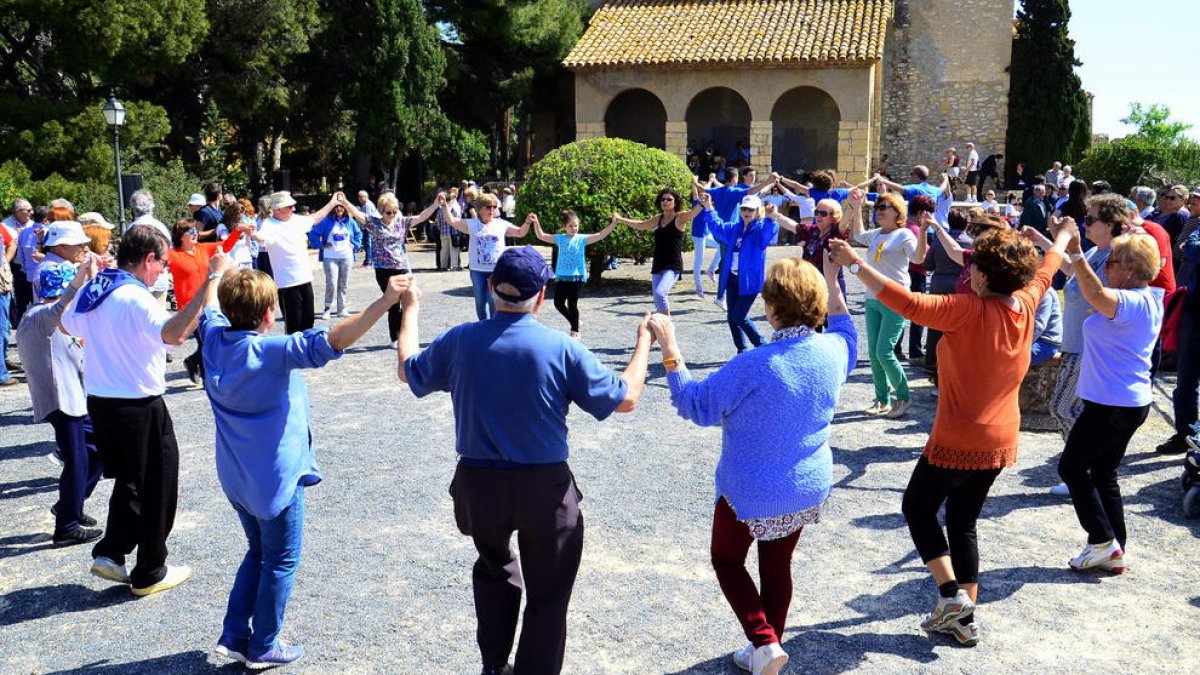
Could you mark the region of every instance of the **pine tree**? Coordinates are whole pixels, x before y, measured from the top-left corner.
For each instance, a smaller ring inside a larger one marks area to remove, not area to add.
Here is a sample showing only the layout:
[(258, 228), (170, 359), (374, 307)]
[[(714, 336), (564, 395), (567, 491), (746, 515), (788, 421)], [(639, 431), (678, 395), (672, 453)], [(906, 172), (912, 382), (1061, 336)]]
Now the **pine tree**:
[(1082, 64), (1074, 56), (1074, 44), (1068, 35), (1068, 23), (1071, 15), (1068, 0), (1022, 0), (1017, 16), (1010, 71), (1009, 114), (1006, 145), (1006, 166), (1013, 167), (1022, 161), (1030, 174), (1041, 173), (1055, 161), (1077, 161), (1090, 143), (1091, 129), (1089, 100), (1075, 69)]

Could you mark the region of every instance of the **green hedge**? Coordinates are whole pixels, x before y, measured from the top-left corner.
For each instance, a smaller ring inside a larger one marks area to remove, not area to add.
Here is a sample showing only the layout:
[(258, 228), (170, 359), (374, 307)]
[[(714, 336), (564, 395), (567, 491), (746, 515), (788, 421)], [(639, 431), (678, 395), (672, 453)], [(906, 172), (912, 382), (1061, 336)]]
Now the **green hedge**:
[(1074, 174), (1090, 181), (1106, 179), (1117, 193), (1126, 194), (1134, 185), (1146, 185), (1156, 188), (1176, 184), (1195, 185), (1200, 179), (1200, 146), (1190, 144), (1178, 147), (1160, 147), (1116, 141), (1089, 148), (1074, 167)]

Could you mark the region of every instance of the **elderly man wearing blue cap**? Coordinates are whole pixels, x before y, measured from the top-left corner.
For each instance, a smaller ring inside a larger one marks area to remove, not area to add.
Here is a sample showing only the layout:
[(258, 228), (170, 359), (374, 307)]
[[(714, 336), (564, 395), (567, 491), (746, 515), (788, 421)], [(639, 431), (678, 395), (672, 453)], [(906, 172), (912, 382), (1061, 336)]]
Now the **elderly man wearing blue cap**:
[[(515, 662), (516, 673), (560, 673), (565, 649), (567, 608), (582, 554), (584, 526), (579, 507), (580, 495), (568, 466), (567, 413), (572, 402), (601, 421), (614, 412), (632, 412), (643, 390), (652, 337), (648, 327), (649, 312), (638, 327), (636, 348), (624, 372), (618, 377), (578, 341), (542, 325), (536, 317), (542, 307), (550, 271), (542, 254), (529, 246), (507, 249), (499, 258), (488, 284), (498, 312), (489, 319), (457, 326), (437, 337), (424, 351), (419, 350), (418, 323), (421, 295), (415, 284), (401, 294), (403, 317), (398, 347), (400, 361), (399, 376), (419, 398), (436, 391), (450, 391), (454, 407), (459, 462), (451, 486), (456, 521), (461, 532), (472, 537), (479, 554), (473, 572), (477, 635), (485, 675), (512, 672), (508, 662), (513, 645), (523, 588), (529, 594)], [(514, 530), (521, 540), (519, 565), (509, 544)]]

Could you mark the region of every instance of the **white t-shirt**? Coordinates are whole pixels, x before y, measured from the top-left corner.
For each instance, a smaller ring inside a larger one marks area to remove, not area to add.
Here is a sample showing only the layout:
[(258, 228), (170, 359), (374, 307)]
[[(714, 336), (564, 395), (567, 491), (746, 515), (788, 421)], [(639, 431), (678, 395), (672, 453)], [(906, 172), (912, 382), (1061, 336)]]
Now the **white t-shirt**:
[(313, 227), (312, 218), (294, 215), (288, 220), (283, 222), (271, 216), (264, 220), (259, 233), (264, 239), (262, 243), (270, 258), (274, 279), (280, 289), (311, 283), (313, 278), (312, 263), (308, 253), (308, 241), (307, 234)]
[(966, 166), (966, 171), (970, 172), (979, 170), (979, 153), (975, 150), (971, 150), (967, 157)]
[(485, 225), (477, 219), (467, 220), (470, 234), (468, 255), (470, 271), (492, 272), (499, 257), (506, 249), (505, 235), (512, 224), (508, 221), (498, 218), (494, 218)]
[[(140, 225), (148, 225), (153, 227), (163, 235), (169, 243), (171, 240), (171, 234), (167, 227), (160, 221), (150, 214), (145, 214), (132, 221), (129, 226)], [(163, 271), (149, 289), (154, 292), (165, 292), (170, 289), (171, 283), (171, 274), (165, 265)]]
[[(900, 227), (886, 234), (879, 228), (864, 231), (854, 239), (859, 243), (865, 245), (867, 249), (864, 261), (887, 278), (895, 281), (907, 289), (911, 283), (907, 265), (914, 260), (917, 247), (917, 239), (907, 227)], [(867, 299), (872, 299), (876, 296), (868, 289), (864, 289)]]
[(952, 192), (942, 191), (938, 195), (935, 205), (934, 217), (936, 222), (944, 227), (948, 227), (948, 216), (953, 206), (954, 198)]
[(337, 260), (348, 259), (352, 257), (352, 253), (351, 234), (348, 227), (343, 224), (337, 223), (331, 228), (327, 243), (332, 245), (324, 249), (323, 256), (325, 260)]
[(789, 197), (790, 201), (798, 206), (799, 216), (798, 221), (812, 220), (814, 218), (815, 204), (815, 200), (807, 196), (796, 194)]
[(980, 203), (980, 207), (986, 212), (994, 208), (999, 209), (999, 202), (993, 199), (988, 199)]
[(70, 334), (84, 340), (87, 365), (84, 372), (84, 385), (88, 395), (110, 398), (131, 399), (163, 395), (165, 391), (166, 348), (160, 333), (171, 316), (141, 284), (127, 284), (116, 289), (96, 308), (85, 314), (76, 313), (75, 301), (64, 313), (61, 322)]

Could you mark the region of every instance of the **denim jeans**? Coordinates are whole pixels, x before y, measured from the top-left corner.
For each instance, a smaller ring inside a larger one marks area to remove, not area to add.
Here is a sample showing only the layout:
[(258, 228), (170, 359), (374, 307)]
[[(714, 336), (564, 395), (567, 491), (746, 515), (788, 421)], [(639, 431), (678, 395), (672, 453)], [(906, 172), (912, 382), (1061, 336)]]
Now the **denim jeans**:
[(470, 270), (470, 276), (474, 298), (476, 315), (478, 320), (483, 320), (491, 317), (495, 314), (494, 301), (488, 286), (488, 280), (491, 276), (491, 272), (483, 272)]
[(734, 343), (739, 353), (746, 350), (745, 338), (749, 338), (752, 344), (756, 347), (761, 346), (763, 340), (753, 323), (748, 317), (751, 308), (758, 294), (740, 294), (738, 286), (738, 274), (729, 274), (728, 279), (727, 294), (728, 298), (727, 313), (727, 322), (731, 331)]
[(5, 361), (9, 344), (9, 335), (10, 329), (9, 314), (10, 304), (13, 297), (11, 293), (0, 294), (0, 382), (4, 382), (9, 380), (11, 376), (7, 369)]
[(715, 241), (710, 235), (703, 237), (692, 236), (692, 240), (694, 245), (694, 256), (692, 269), (693, 273), (693, 278), (696, 291), (703, 291), (702, 278), (702, 273), (704, 269), (704, 258), (707, 248), (710, 246), (717, 249), (716, 253), (707, 268), (710, 272), (716, 269), (721, 260), (720, 250)]
[(679, 277), (679, 273), (674, 270), (665, 270), (661, 272), (652, 274), (652, 292), (655, 307), (657, 311), (669, 313), (669, 304), (668, 295)]
[(260, 656), (275, 646), (301, 557), (303, 517), (303, 487), (297, 486), (292, 503), (272, 519), (258, 519), (236, 503), (232, 504), (240, 520), (248, 541), (248, 550), (236, 574), (223, 623), (222, 642), (236, 645), (248, 640), (247, 655)]

